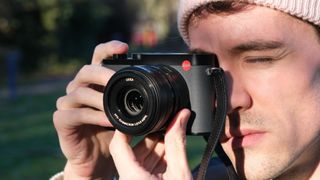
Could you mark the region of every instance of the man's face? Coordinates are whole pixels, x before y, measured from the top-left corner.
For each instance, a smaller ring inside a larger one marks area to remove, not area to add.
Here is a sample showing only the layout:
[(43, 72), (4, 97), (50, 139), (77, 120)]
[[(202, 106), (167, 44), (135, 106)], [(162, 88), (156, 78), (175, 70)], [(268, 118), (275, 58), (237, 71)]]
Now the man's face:
[(224, 150), (231, 160), (239, 175), (244, 176), (249, 179), (262, 179), (273, 178), (285, 174), (300, 172), (300, 165), (314, 166), (319, 163), (320, 137), (320, 46), (316, 34), (311, 26), (283, 13), (267, 8), (254, 6), (246, 10), (230, 15), (218, 15), (212, 14), (207, 17), (194, 22), (189, 26), (190, 48), (197, 51), (201, 51), (218, 54), (220, 66), (225, 69), (229, 92), (229, 110), (225, 130), (221, 142)]

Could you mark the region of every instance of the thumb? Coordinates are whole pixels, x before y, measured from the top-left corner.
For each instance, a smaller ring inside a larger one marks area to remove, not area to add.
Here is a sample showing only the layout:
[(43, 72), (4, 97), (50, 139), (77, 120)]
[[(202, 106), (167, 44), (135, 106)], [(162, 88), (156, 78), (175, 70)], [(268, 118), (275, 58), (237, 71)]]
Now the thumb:
[(189, 179), (192, 177), (190, 171), (188, 164), (186, 152), (186, 129), (187, 123), (191, 113), (189, 109), (183, 109), (177, 114), (171, 123), (167, 130), (165, 137), (165, 149), (167, 165), (167, 172), (170, 177), (169, 179)]

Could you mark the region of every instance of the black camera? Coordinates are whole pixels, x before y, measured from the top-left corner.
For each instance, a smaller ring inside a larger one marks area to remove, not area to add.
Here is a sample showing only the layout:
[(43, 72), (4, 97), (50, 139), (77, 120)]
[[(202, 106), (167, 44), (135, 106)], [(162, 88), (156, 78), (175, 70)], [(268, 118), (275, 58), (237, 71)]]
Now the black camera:
[(142, 135), (165, 130), (168, 125), (177, 112), (183, 108), (189, 108), (192, 114), (187, 127), (187, 134), (202, 135), (209, 134), (212, 130), (212, 125), (214, 118), (214, 113), (216, 102), (215, 88), (212, 76), (210, 74), (211, 69), (218, 66), (218, 62), (216, 56), (212, 54), (195, 54), (175, 53), (157, 54), (153, 53), (149, 54), (134, 54), (129, 58), (124, 54), (114, 55), (112, 59), (104, 60), (102, 65), (116, 71), (107, 84), (104, 93), (103, 102), (106, 115), (115, 128), (127, 134), (134, 135)]

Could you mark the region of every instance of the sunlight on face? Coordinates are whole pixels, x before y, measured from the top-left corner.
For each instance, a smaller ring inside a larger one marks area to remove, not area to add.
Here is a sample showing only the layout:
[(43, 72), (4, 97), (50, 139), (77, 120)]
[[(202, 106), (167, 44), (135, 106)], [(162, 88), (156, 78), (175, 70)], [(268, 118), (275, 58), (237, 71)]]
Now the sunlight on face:
[[(319, 162), (320, 136), (320, 48), (313, 27), (278, 11), (263, 7), (255, 7), (235, 14), (224, 16), (212, 14), (196, 23), (189, 26), (189, 33), (192, 50), (208, 52), (217, 54), (220, 66), (225, 70), (229, 91), (229, 111), (224, 134), (221, 139), (223, 148), (231, 160), (238, 174), (248, 179), (267, 179), (285, 175), (291, 177), (300, 166), (311, 166)], [(303, 177), (309, 176), (311, 172), (299, 172)]]

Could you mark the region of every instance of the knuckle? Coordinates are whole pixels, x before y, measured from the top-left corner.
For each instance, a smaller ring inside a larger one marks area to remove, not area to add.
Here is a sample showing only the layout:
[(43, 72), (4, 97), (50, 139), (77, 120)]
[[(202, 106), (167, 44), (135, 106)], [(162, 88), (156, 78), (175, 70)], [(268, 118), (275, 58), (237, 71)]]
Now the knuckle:
[(80, 69), (79, 74), (78, 72), (76, 79), (77, 77), (77, 80), (81, 82), (82, 80), (87, 79), (85, 78), (89, 76), (92, 75), (93, 72), (94, 74), (94, 70), (92, 65), (85, 65)]
[(81, 98), (84, 90), (83, 89), (85, 88), (81, 87), (78, 87), (77, 89), (73, 91), (70, 95), (71, 95), (73, 99), (77, 101), (78, 100)]
[(66, 92), (67, 94), (71, 93), (73, 88), (74, 80), (73, 80), (69, 82), (66, 88)]
[(85, 94), (89, 94), (88, 93), (85, 87), (78, 87), (77, 89), (73, 91), (70, 95), (70, 100), (76, 104), (81, 104), (85, 103), (84, 99), (87, 95)]
[(88, 94), (88, 88), (86, 87), (79, 87), (76, 92), (75, 95), (76, 93), (76, 98), (80, 98), (84, 96), (82, 95)]
[[(106, 52), (110, 51), (109, 47), (110, 48), (112, 44), (113, 43), (115, 42), (111, 41), (106, 43), (101, 43), (99, 44), (95, 47), (93, 56), (99, 59), (96, 59), (96, 61), (102, 61), (100, 60), (107, 57), (105, 56), (108, 56), (108, 53)], [(97, 63), (99, 62), (95, 62)]]
[(56, 102), (56, 108), (59, 110), (63, 108), (64, 101), (65, 97), (63, 96), (64, 97), (59, 97)]
[(78, 74), (78, 76), (82, 77), (82, 75), (87, 74), (91, 72), (91, 67), (90, 69), (91, 65), (84, 65), (80, 70)]
[(103, 47), (104, 47), (106, 43), (101, 43), (97, 45), (94, 50), (94, 54), (96, 54), (100, 53), (103, 49)]
[(73, 116), (74, 119), (91, 119), (91, 115), (92, 115), (90, 111), (89, 112), (89, 108), (81, 108), (77, 110), (77, 113), (74, 113)]
[(62, 116), (62, 112), (58, 110), (54, 112), (53, 115), (53, 123), (55, 128), (58, 129), (58, 125), (60, 120)]

